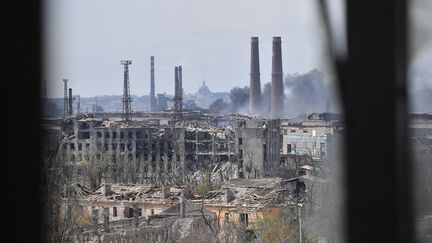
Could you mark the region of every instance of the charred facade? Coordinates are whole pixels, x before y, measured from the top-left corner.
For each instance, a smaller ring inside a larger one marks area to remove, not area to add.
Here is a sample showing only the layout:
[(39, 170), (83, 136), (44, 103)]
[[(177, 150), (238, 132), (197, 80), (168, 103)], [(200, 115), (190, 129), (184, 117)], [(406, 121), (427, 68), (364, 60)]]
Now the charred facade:
[[(282, 140), (279, 124), (279, 120), (244, 119), (236, 118), (213, 119), (213, 125), (198, 121), (185, 121), (174, 123), (163, 122), (153, 123), (146, 122), (131, 124), (99, 118), (72, 118), (61, 120), (59, 128), (60, 137), (57, 155), (59, 160), (73, 164), (82, 161), (105, 161), (109, 165), (104, 178), (110, 182), (140, 182), (150, 178), (154, 179), (163, 178), (179, 179), (198, 170), (207, 171), (228, 162), (238, 165), (238, 177), (255, 178), (265, 177), (270, 174), (271, 168), (278, 164)], [(233, 125), (229, 128), (223, 125), (228, 123)]]

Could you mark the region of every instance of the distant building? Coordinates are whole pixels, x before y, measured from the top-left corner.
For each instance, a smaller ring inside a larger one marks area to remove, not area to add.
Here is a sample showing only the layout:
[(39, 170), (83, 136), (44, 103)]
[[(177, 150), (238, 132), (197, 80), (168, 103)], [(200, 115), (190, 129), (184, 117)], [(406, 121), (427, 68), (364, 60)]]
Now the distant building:
[(191, 94), (185, 95), (185, 97), (183, 98), (193, 101), (197, 105), (195, 106), (202, 108), (207, 109), (216, 99), (221, 98), (228, 103), (230, 99), (227, 92), (212, 92), (208, 86), (206, 84), (204, 80), (199, 88), (195, 94)]
[(212, 93), (208, 87), (205, 83), (205, 81), (203, 81), (202, 85), (196, 93), (196, 96), (202, 98), (211, 98)]
[(196, 100), (186, 100), (183, 105), (184, 106), (183, 108), (187, 110), (194, 110), (198, 109), (198, 107), (195, 101)]
[(168, 100), (171, 99), (164, 94), (157, 94), (157, 111), (162, 111), (168, 108)]
[(338, 116), (334, 114), (324, 113), (314, 113), (304, 116), (293, 119), (283, 119), (281, 122), (281, 128), (283, 132), (282, 152), (280, 153), (284, 156), (295, 155), (308, 155), (315, 159), (326, 159), (333, 153), (335, 136), (337, 136), (343, 128), (342, 122)]

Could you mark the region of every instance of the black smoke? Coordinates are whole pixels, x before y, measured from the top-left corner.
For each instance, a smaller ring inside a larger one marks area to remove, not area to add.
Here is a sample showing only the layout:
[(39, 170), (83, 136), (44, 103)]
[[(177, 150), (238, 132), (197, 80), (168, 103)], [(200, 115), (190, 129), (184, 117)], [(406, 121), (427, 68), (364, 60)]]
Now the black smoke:
[(234, 88), (230, 90), (229, 96), (231, 100), (231, 108), (233, 112), (237, 113), (244, 114), (248, 112), (249, 92), (249, 88), (250, 87), (246, 86), (242, 88), (238, 87), (234, 87)]

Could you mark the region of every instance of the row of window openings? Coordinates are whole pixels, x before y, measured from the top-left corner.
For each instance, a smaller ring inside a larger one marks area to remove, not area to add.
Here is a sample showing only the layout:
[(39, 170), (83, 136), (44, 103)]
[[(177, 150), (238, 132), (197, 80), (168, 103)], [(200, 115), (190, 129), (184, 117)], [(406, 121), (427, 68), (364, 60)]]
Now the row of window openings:
[[(135, 132), (135, 137), (138, 139), (142, 138), (146, 139), (149, 137), (148, 133)], [(110, 137), (110, 133), (108, 132), (96, 132), (96, 137), (98, 138), (102, 138), (102, 134), (104, 134), (104, 137), (109, 139)], [(127, 132), (127, 137), (128, 139), (132, 139), (133, 137), (133, 132)], [(120, 139), (124, 139), (125, 137), (125, 132), (120, 132)], [(115, 139), (117, 138), (117, 132), (113, 132), (112, 134), (112, 138)], [(169, 134), (169, 139), (171, 139), (173, 138), (173, 134)]]
[[(240, 213), (239, 212), (239, 216), (240, 222), (247, 226), (248, 226), (248, 213), (242, 213), (244, 212)], [(225, 213), (224, 216), (224, 220), (225, 224), (229, 223), (229, 215), (230, 215), (229, 213)]]
[[(325, 156), (326, 151), (325, 150), (325, 143), (320, 143), (320, 152), (322, 156)], [(292, 144), (287, 144), (287, 153), (291, 153), (293, 151), (293, 147)], [(295, 151), (295, 148), (294, 149)]]
[[(128, 144), (122, 143), (120, 145), (120, 150), (123, 151), (127, 148), (128, 151), (132, 151), (133, 146), (129, 142)], [(142, 150), (147, 150), (149, 145), (145, 144), (142, 146), (141, 144), (137, 143), (136, 145), (136, 149), (139, 150), (144, 149)], [(71, 150), (75, 150), (75, 143), (70, 143), (70, 148)], [(117, 148), (117, 144), (113, 143), (112, 146), (112, 150), (116, 150)], [(82, 144), (80, 143), (78, 143), (78, 151), (81, 151), (82, 149)], [(168, 150), (173, 150), (173, 146), (170, 144), (168, 144)], [(108, 144), (104, 144), (104, 147), (105, 151), (108, 151)], [(156, 144), (152, 144), (152, 150), (156, 150)], [(100, 149), (102, 149), (102, 144), (97, 144), (97, 148)], [(67, 144), (63, 144), (63, 149), (67, 150)], [(164, 149), (164, 145), (162, 144), (160, 144), (160, 150), (162, 150)], [(90, 146), (90, 144), (86, 143), (85, 146), (88, 149)]]
[[(128, 218), (132, 218), (134, 215), (134, 208), (128, 208), (130, 207), (124, 209), (127, 211), (124, 211), (124, 216)], [(112, 212), (113, 210), (113, 217), (117, 217), (118, 215), (117, 207), (113, 207)], [(138, 216), (141, 217), (142, 215), (142, 209), (140, 208), (138, 208)], [(154, 215), (154, 209), (150, 209), (150, 215)]]
[[(283, 129), (284, 133), (284, 135), (287, 135), (288, 133), (288, 129)], [(294, 129), (290, 129), (291, 134), (292, 133), (294, 133), (297, 131)], [(308, 130), (307, 129), (303, 129), (303, 133), (308, 133)], [(313, 137), (316, 133), (316, 130), (312, 130)]]

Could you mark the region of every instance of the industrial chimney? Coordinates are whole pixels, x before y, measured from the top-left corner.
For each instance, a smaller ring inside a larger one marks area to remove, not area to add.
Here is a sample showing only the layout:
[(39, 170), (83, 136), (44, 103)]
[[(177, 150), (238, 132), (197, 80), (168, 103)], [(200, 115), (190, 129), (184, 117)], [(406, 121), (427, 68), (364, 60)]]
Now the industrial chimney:
[(150, 81), (151, 79), (150, 90), (150, 110), (151, 112), (155, 112), (156, 110), (156, 102), (155, 89), (155, 85), (154, 68), (154, 56), (152, 56), (150, 57), (151, 65), (151, 74)]
[(174, 103), (175, 103), (174, 107), (176, 112), (182, 111), (182, 71), (182, 67), (180, 66), (176, 66), (175, 69), (175, 86)]
[(68, 115), (71, 116), (73, 115), (73, 103), (72, 88), (69, 88), (68, 107)]
[(284, 97), (283, 76), (282, 65), (281, 42), (281, 37), (273, 37), (273, 47), (272, 66), (272, 70), (271, 93), (271, 118), (278, 118), (282, 117), (283, 111), (284, 109), (283, 104)]
[(182, 111), (183, 107), (183, 95), (182, 78), (182, 66), (179, 66), (178, 70), (179, 72), (178, 76), (179, 80), (179, 110)]
[(259, 50), (258, 37), (251, 37), (251, 54), (250, 73), (250, 77), (249, 100), (249, 113), (252, 114), (258, 114), (260, 109), (261, 97), (260, 71), (259, 60)]

